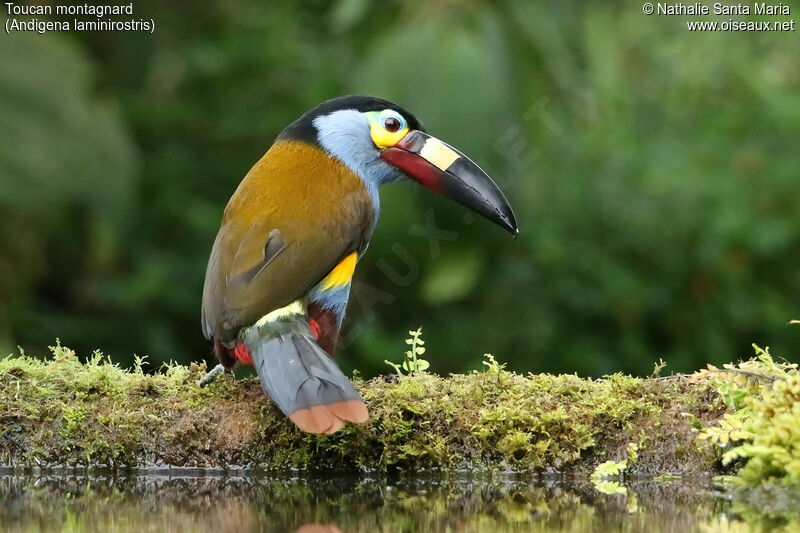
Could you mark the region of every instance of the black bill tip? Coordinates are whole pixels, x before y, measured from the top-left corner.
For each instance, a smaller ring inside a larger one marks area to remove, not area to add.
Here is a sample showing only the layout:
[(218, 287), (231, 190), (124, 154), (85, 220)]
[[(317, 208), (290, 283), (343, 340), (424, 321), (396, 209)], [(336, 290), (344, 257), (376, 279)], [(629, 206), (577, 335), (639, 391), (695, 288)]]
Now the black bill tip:
[(497, 185), (477, 164), (461, 152), (424, 132), (413, 130), (394, 146), (383, 151), (380, 157), (406, 172), (417, 181), (429, 188), (465, 206), (492, 221), (516, 237), (519, 232), (514, 214), (509, 203)]

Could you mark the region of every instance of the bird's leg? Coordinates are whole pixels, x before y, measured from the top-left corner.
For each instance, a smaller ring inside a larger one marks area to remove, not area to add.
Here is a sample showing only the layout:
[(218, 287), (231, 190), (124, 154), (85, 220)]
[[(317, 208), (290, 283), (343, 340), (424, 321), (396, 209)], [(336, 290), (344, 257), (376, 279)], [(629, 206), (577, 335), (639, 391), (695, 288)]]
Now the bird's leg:
[(217, 376), (224, 373), (228, 371), (222, 364), (218, 364), (211, 370), (198, 382), (198, 386), (202, 388), (206, 386), (215, 380)]

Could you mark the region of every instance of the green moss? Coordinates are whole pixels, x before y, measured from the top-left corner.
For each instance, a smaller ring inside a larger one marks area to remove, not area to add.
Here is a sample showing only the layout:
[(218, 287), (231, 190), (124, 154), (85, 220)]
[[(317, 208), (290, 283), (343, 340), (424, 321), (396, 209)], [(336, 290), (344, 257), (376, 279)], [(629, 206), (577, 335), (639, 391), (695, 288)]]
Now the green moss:
[(777, 381), (759, 396), (747, 402), (752, 414), (747, 418), (743, 427), (744, 431), (751, 435), (750, 444), (739, 447), (736, 454), (729, 454), (748, 458), (748, 462), (741, 470), (739, 474), (748, 484), (765, 479), (779, 479), (785, 483), (800, 484), (800, 375), (795, 373), (782, 380)]
[(168, 431), (169, 423), (177, 417), (191, 416), (191, 411), (216, 392), (186, 386), (202, 369), (197, 365), (191, 368), (172, 365), (153, 375), (143, 374), (140, 361), (132, 371), (122, 370), (97, 351), (82, 363), (72, 351), (58, 344), (51, 347), (52, 359), (45, 361), (23, 355), (0, 360), (0, 418), (4, 430), (0, 461), (5, 464), (110, 465), (132, 465), (141, 463), (141, 458), (158, 451), (160, 435)]
[(131, 370), (123, 370), (97, 352), (82, 363), (72, 351), (57, 345), (48, 361), (22, 355), (0, 360), (0, 419), (3, 436), (0, 440), (0, 463), (8, 465), (74, 465), (151, 466), (163, 464), (211, 467), (258, 465), (265, 468), (336, 468), (378, 470), (477, 468), (582, 470), (590, 473), (598, 463), (629, 459), (631, 445), (638, 447), (638, 461), (628, 463), (630, 474), (706, 472), (713, 454), (694, 445), (693, 423), (707, 426), (727, 409), (715, 391), (716, 379), (708, 375), (642, 379), (618, 374), (595, 380), (569, 375), (522, 375), (506, 371), (492, 358), (487, 358), (485, 371), (441, 377), (425, 372), (354, 380), (371, 412), (369, 423), (348, 426), (337, 434), (318, 436), (300, 433), (265, 397), (255, 379), (234, 382), (226, 375), (202, 390), (195, 385), (205, 370), (200, 364), (189, 367), (170, 365), (153, 374), (143, 373), (140, 362)]
[(754, 346), (757, 355), (754, 359), (735, 365), (727, 365), (721, 370), (713, 368), (708, 372), (714, 376), (721, 398), (732, 410), (714, 423), (701, 429), (700, 438), (707, 440), (717, 449), (724, 464), (743, 464), (736, 475), (727, 480), (736, 485), (755, 486), (768, 483), (800, 484), (800, 375), (796, 364), (776, 363), (767, 350)]

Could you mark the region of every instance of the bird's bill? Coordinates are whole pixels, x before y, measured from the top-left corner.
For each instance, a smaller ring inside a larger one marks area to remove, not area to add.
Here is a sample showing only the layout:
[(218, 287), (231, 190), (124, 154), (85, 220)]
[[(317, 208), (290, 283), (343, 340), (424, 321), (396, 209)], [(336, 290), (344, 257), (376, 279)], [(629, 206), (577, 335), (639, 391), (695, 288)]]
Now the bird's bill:
[(514, 235), (518, 234), (518, 227), (511, 207), (502, 192), (489, 176), (475, 163), (459, 151), (436, 138), (417, 130), (412, 130), (393, 146), (382, 151), (380, 157), (396, 167), (404, 171), (421, 184), (467, 207), (494, 222)]

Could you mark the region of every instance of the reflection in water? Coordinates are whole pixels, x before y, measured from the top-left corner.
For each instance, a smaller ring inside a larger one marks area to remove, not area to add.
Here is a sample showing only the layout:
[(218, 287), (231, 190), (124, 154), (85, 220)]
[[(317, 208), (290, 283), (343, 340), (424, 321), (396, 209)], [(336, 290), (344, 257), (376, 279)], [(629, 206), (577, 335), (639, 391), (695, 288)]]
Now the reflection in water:
[(146, 531), (169, 532), (196, 531), (221, 532), (263, 531), (312, 533), (462, 531), (567, 531), (608, 530), (638, 532), (744, 530), (730, 510), (729, 503), (714, 497), (707, 483), (661, 485), (653, 482), (629, 484), (625, 493), (601, 494), (589, 484), (571, 484), (563, 480), (540, 480), (530, 477), (495, 479), (444, 478), (383, 480), (359, 478), (238, 477), (179, 475), (102, 476), (52, 475), (0, 475), (0, 530), (14, 532), (41, 531)]
[(306, 524), (299, 527), (296, 531), (296, 533), (342, 533), (341, 529), (333, 525), (329, 524)]

